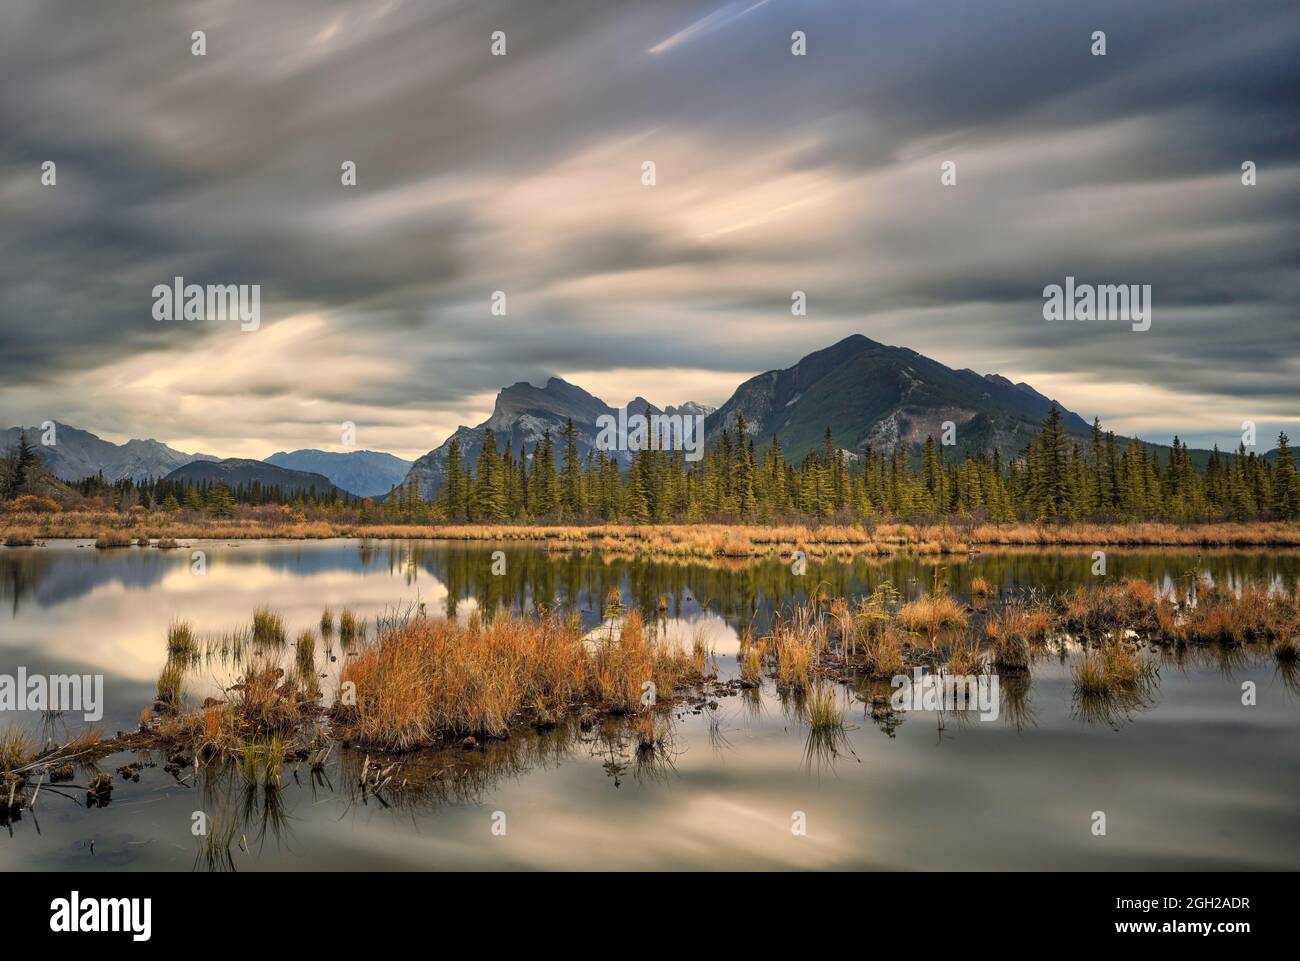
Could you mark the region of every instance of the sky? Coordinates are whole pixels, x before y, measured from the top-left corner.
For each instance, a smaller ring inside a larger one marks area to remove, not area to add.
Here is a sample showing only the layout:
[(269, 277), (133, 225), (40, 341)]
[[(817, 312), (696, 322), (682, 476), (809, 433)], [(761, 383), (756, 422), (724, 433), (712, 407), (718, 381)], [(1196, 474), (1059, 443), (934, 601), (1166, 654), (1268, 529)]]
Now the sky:
[[(1019, 380), (1124, 434), (1234, 448), (1248, 419), (1264, 438), (1300, 433), (1300, 19), (1291, 0), (1089, 0), (851, 0), (655, 0), (407, 0), (165, 3), (8, 0), (0, 8), (0, 427), (60, 420), (116, 441), (151, 436), (182, 450), (252, 458), (301, 447), (341, 450), (341, 423), (356, 423), (356, 446), (416, 457), (487, 416), (501, 386), (559, 375), (617, 406), (640, 394), (660, 406), (690, 400), (720, 405), (742, 381), (856, 333), (913, 349), (949, 365)], [(1120, 320), (1044, 320), (1043, 289), (1070, 276), (1087, 283), (1152, 285), (1152, 328), (1138, 332)], [(222, 319), (155, 321), (153, 288), (178, 276), (193, 284), (260, 284), (261, 326), (254, 332)], [(807, 316), (791, 316), (793, 290), (806, 292)], [(491, 312), (494, 291), (506, 293), (506, 315)], [(193, 55), (193, 31), (205, 32), (206, 55)], [(956, 185), (940, 183), (944, 162), (955, 163)], [(1106, 33), (1106, 56), (1092, 55), (1096, 30)], [(356, 164), (356, 186), (341, 183), (346, 161)], [(492, 55), (493, 32), (505, 34), (505, 56)], [(1256, 185), (1242, 184), (1244, 162), (1256, 164)], [(56, 184), (41, 183), (45, 162), (55, 162)], [(793, 32), (806, 37), (806, 54), (792, 54)]]

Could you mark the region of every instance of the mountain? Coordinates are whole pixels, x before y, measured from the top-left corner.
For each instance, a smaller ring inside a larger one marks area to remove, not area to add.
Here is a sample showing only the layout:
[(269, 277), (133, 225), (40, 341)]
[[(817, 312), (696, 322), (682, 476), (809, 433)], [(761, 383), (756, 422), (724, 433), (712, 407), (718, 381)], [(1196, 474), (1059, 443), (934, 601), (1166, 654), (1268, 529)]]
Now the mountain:
[(310, 472), (322, 475), (339, 488), (362, 497), (374, 497), (386, 494), (406, 477), (413, 463), (387, 453), (372, 451), (330, 452), (314, 449), (301, 449), (290, 452), (278, 452), (264, 459), (266, 463), (296, 471)]
[[(760, 374), (741, 384), (730, 399), (706, 419), (706, 439), (711, 445), (725, 428), (734, 429), (741, 414), (756, 445), (762, 447), (777, 434), (787, 458), (797, 460), (822, 446), (828, 425), (839, 448), (854, 452), (865, 447), (891, 452), (898, 444), (917, 451), (930, 435), (939, 443), (945, 420), (955, 423), (956, 445), (949, 458), (997, 447), (1004, 458), (1016, 455), (1036, 432), (1054, 401), (1025, 384), (1015, 384), (1000, 375), (981, 375), (969, 370), (954, 370), (909, 349), (883, 345), (860, 335), (853, 335), (827, 348), (808, 355), (791, 367)], [(1086, 436), (1091, 425), (1058, 403), (1067, 432)]]
[(343, 497), (349, 492), (340, 490), (321, 474), (294, 470), (251, 459), (230, 458), (216, 461), (196, 461), (178, 468), (165, 477), (164, 481), (186, 485), (223, 483), (233, 490), (239, 487), (247, 488), (256, 483), (264, 487), (278, 487), (284, 492), (314, 491), (319, 494), (330, 495), (337, 491)]
[[(504, 449), (504, 441), (517, 453), (524, 444), (530, 453), (548, 429), (554, 440), (557, 465), (563, 452), (560, 434), (571, 417), (575, 426), (579, 456), (584, 459), (595, 448), (600, 429), (597, 422), (602, 415), (618, 417), (618, 410), (584, 390), (557, 377), (551, 377), (542, 388), (523, 381), (502, 389), (497, 396), (492, 416), (476, 427), (460, 426), (444, 443), (415, 461), (408, 476), (419, 481), (421, 496), (429, 501), (440, 489), (445, 478), (447, 450), (453, 440), (459, 440), (462, 464), (472, 465), (477, 462), (486, 429), (492, 429), (499, 449)], [(628, 413), (707, 414), (713, 409), (689, 401), (677, 407), (659, 408), (638, 396), (627, 404)], [(630, 462), (630, 453), (614, 451), (623, 466)]]
[(671, 416), (678, 414), (685, 416), (693, 416), (697, 415), (706, 416), (713, 413), (717, 408), (691, 401), (688, 401), (678, 406), (669, 406), (665, 408), (663, 412)]
[(77, 481), (102, 471), (106, 480), (113, 482), (127, 478), (139, 481), (149, 478), (161, 478), (177, 468), (195, 461), (217, 460), (212, 455), (183, 453), (153, 439), (132, 439), (120, 445), (104, 440), (92, 433), (56, 422), (54, 426), (54, 444), (47, 446), (41, 443), (45, 433), (40, 427), (10, 428), (0, 435), (0, 447), (7, 449), (17, 442), (20, 432), (25, 433), (28, 441), (39, 451), (51, 473), (62, 481)]

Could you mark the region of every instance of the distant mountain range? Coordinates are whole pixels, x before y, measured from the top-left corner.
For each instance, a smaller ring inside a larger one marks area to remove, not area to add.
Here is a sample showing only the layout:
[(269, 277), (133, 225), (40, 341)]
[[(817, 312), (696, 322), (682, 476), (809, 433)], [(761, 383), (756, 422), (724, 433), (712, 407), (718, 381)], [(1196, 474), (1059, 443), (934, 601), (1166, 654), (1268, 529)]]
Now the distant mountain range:
[(402, 483), (413, 463), (385, 452), (368, 451), (330, 452), (314, 449), (302, 449), (290, 452), (278, 452), (265, 459), (265, 463), (293, 470), (322, 475), (339, 488), (362, 497), (372, 497), (386, 494), (396, 485)]
[[(724, 429), (734, 430), (743, 415), (747, 433), (760, 449), (778, 435), (788, 461), (820, 448), (828, 425), (839, 448), (855, 453), (866, 447), (889, 452), (902, 445), (915, 457), (929, 435), (938, 441), (948, 420), (955, 425), (956, 446), (945, 453), (958, 459), (975, 451), (997, 449), (1005, 459), (1016, 457), (1034, 435), (1054, 402), (1061, 412), (1065, 429), (1080, 441), (1089, 437), (1090, 423), (1024, 383), (1017, 384), (999, 375), (955, 370), (906, 348), (887, 346), (857, 334), (808, 355), (789, 368), (765, 372), (743, 382), (720, 409), (690, 402), (661, 409), (639, 396), (627, 404), (628, 413), (705, 414), (706, 440), (712, 445)], [(618, 410), (574, 384), (553, 376), (541, 388), (522, 381), (499, 391), (491, 417), (475, 427), (459, 426), (451, 437), (412, 463), (378, 451), (329, 452), (311, 449), (275, 453), (264, 462), (179, 452), (155, 440), (132, 440), (118, 446), (83, 430), (57, 424), (57, 445), (42, 447), (40, 428), (26, 428), (28, 440), (41, 451), (54, 476), (70, 482), (102, 472), (107, 480), (160, 478), (247, 486), (255, 481), (289, 490), (332, 489), (361, 496), (381, 497), (407, 478), (419, 481), (422, 497), (433, 499), (445, 480), (447, 452), (453, 439), (459, 441), (464, 464), (476, 463), (487, 428), (493, 431), (499, 447), (532, 449), (548, 430), (554, 439), (557, 462), (562, 453), (561, 432), (570, 417), (575, 424), (579, 454), (583, 458), (595, 448), (601, 415), (617, 416)], [(1210, 451), (1190, 450), (1191, 462), (1203, 468)], [(11, 428), (0, 437), (5, 448), (16, 442), (20, 428)], [(1150, 450), (1166, 455), (1169, 447), (1142, 442)], [(616, 452), (622, 466), (630, 462), (630, 453)]]
[(321, 474), (294, 470), (251, 459), (230, 458), (218, 461), (196, 461), (179, 468), (167, 475), (163, 480), (187, 485), (223, 483), (232, 489), (259, 484), (264, 488), (277, 487), (284, 493), (312, 492), (329, 497), (336, 492), (343, 494), (328, 478)]
[(29, 443), (39, 451), (51, 473), (62, 481), (76, 481), (102, 473), (107, 482), (115, 482), (128, 478), (137, 481), (153, 478), (162, 478), (177, 468), (195, 461), (214, 461), (219, 459), (209, 454), (188, 454), (174, 449), (156, 440), (130, 440), (120, 446), (102, 439), (90, 432), (55, 422), (54, 445), (42, 445), (43, 429), (36, 427), (7, 429), (0, 436), (0, 449), (7, 449), (17, 442), (20, 432), (24, 432)]
[[(101, 473), (110, 484), (128, 478), (138, 482), (154, 478), (190, 482), (224, 482), (233, 487), (259, 481), (265, 485), (276, 485), (285, 490), (334, 489), (360, 496), (383, 495), (404, 478), (412, 463), (383, 452), (363, 451), (340, 453), (311, 450), (276, 453), (264, 462), (240, 458), (222, 459), (205, 453), (187, 454), (155, 440), (132, 439), (118, 445), (89, 432), (56, 421), (52, 446), (41, 443), (45, 432), (40, 427), (10, 428), (0, 434), (0, 452), (16, 444), (21, 431), (43, 459), (51, 474), (63, 482), (75, 482)], [(196, 467), (188, 471), (184, 468), (205, 464), (212, 469)]]

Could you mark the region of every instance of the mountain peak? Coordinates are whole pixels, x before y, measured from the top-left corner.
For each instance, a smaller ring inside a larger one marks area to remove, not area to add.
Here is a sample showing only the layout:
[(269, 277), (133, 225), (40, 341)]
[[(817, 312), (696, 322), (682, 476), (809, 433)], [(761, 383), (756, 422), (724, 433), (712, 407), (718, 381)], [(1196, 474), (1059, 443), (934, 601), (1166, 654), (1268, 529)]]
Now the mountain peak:
[(340, 489), (363, 497), (384, 495), (402, 482), (411, 466), (410, 462), (387, 453), (367, 450), (352, 450), (341, 452), (325, 451), (317, 449), (301, 449), (290, 452), (278, 452), (265, 459), (265, 463), (297, 471), (323, 476)]
[[(840, 447), (851, 451), (871, 447), (877, 450), (918, 449), (928, 436), (939, 436), (946, 422), (957, 426), (957, 456), (980, 450), (998, 449), (1006, 457), (1015, 456), (1037, 429), (1053, 402), (1027, 385), (1015, 385), (999, 375), (981, 376), (969, 370), (954, 370), (909, 348), (883, 345), (862, 335), (851, 335), (830, 346), (806, 355), (791, 367), (758, 375), (741, 385), (730, 400), (706, 420), (706, 437), (712, 443), (724, 429), (734, 429), (742, 415), (749, 435), (759, 439), (777, 435), (788, 457), (797, 458), (821, 447), (828, 426)], [(1062, 408), (1068, 430), (1087, 429), (1082, 419)]]
[(36, 447), (50, 472), (59, 480), (73, 482), (102, 473), (106, 480), (113, 482), (129, 478), (136, 481), (162, 477), (179, 467), (195, 461), (215, 459), (208, 455), (187, 453), (173, 449), (155, 439), (131, 439), (119, 445), (104, 439), (91, 432), (55, 420), (56, 443), (50, 446), (40, 443), (42, 432), (41, 427), (13, 427), (0, 434), (0, 446), (7, 447), (17, 441), (19, 434), (25, 435)]

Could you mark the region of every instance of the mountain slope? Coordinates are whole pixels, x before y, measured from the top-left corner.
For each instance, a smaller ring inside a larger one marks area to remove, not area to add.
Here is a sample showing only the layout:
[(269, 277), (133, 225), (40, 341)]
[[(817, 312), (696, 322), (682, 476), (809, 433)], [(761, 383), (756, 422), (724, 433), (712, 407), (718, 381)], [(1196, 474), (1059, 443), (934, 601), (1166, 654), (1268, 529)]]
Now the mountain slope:
[[(595, 447), (599, 433), (598, 418), (605, 415), (618, 417), (618, 410), (584, 390), (557, 377), (551, 377), (542, 388), (523, 381), (501, 390), (497, 396), (492, 416), (476, 427), (462, 426), (440, 446), (419, 458), (412, 466), (408, 476), (419, 481), (421, 496), (430, 501), (440, 489), (445, 478), (447, 452), (452, 440), (459, 440), (462, 464), (472, 465), (477, 462), (487, 427), (492, 429), (499, 449), (504, 450), (506, 441), (517, 456), (521, 446), (526, 446), (529, 454), (548, 429), (555, 444), (555, 458), (558, 465), (563, 452), (561, 434), (569, 418), (574, 421), (579, 456), (584, 459)], [(661, 409), (638, 396), (626, 406), (630, 414), (653, 413), (707, 413), (712, 409), (689, 401), (680, 406)], [(630, 462), (629, 452), (614, 452), (623, 466)]]
[(303, 471), (322, 475), (339, 488), (362, 497), (372, 497), (384, 495), (405, 478), (413, 462), (386, 453), (373, 451), (330, 452), (314, 449), (301, 449), (290, 452), (278, 452), (266, 458), (265, 463), (297, 471)]
[[(1014, 456), (1030, 440), (1053, 402), (1030, 387), (996, 375), (982, 376), (970, 370), (954, 370), (909, 349), (884, 345), (857, 334), (807, 356), (788, 369), (768, 371), (743, 383), (728, 401), (705, 421), (708, 443), (716, 441), (723, 428), (733, 429), (743, 414), (747, 431), (759, 447), (777, 434), (787, 457), (797, 459), (821, 446), (828, 425), (839, 448), (855, 451), (867, 446), (891, 452), (898, 445), (917, 450), (930, 435), (939, 443), (945, 420), (956, 425), (956, 447), (950, 451), (955, 457), (996, 447), (1004, 457)], [(1088, 433), (1088, 423), (1059, 404), (1066, 430), (1079, 435)]]
[(313, 491), (318, 494), (328, 496), (336, 492), (345, 497), (348, 492), (339, 490), (322, 474), (292, 470), (252, 459), (230, 458), (225, 460), (193, 462), (174, 470), (163, 479), (168, 482), (187, 485), (223, 483), (233, 490), (241, 486), (247, 488), (256, 483), (264, 487), (278, 487), (283, 493)]
[(93, 434), (55, 421), (54, 444), (49, 446), (42, 444), (43, 431), (38, 427), (7, 429), (0, 437), (0, 446), (6, 449), (16, 443), (21, 430), (39, 452), (53, 475), (63, 481), (75, 481), (94, 476), (101, 471), (107, 481), (114, 482), (127, 478), (139, 481), (149, 478), (160, 478), (181, 466), (199, 460), (217, 460), (212, 455), (183, 453), (153, 439), (142, 440), (132, 439), (121, 445), (104, 440)]

